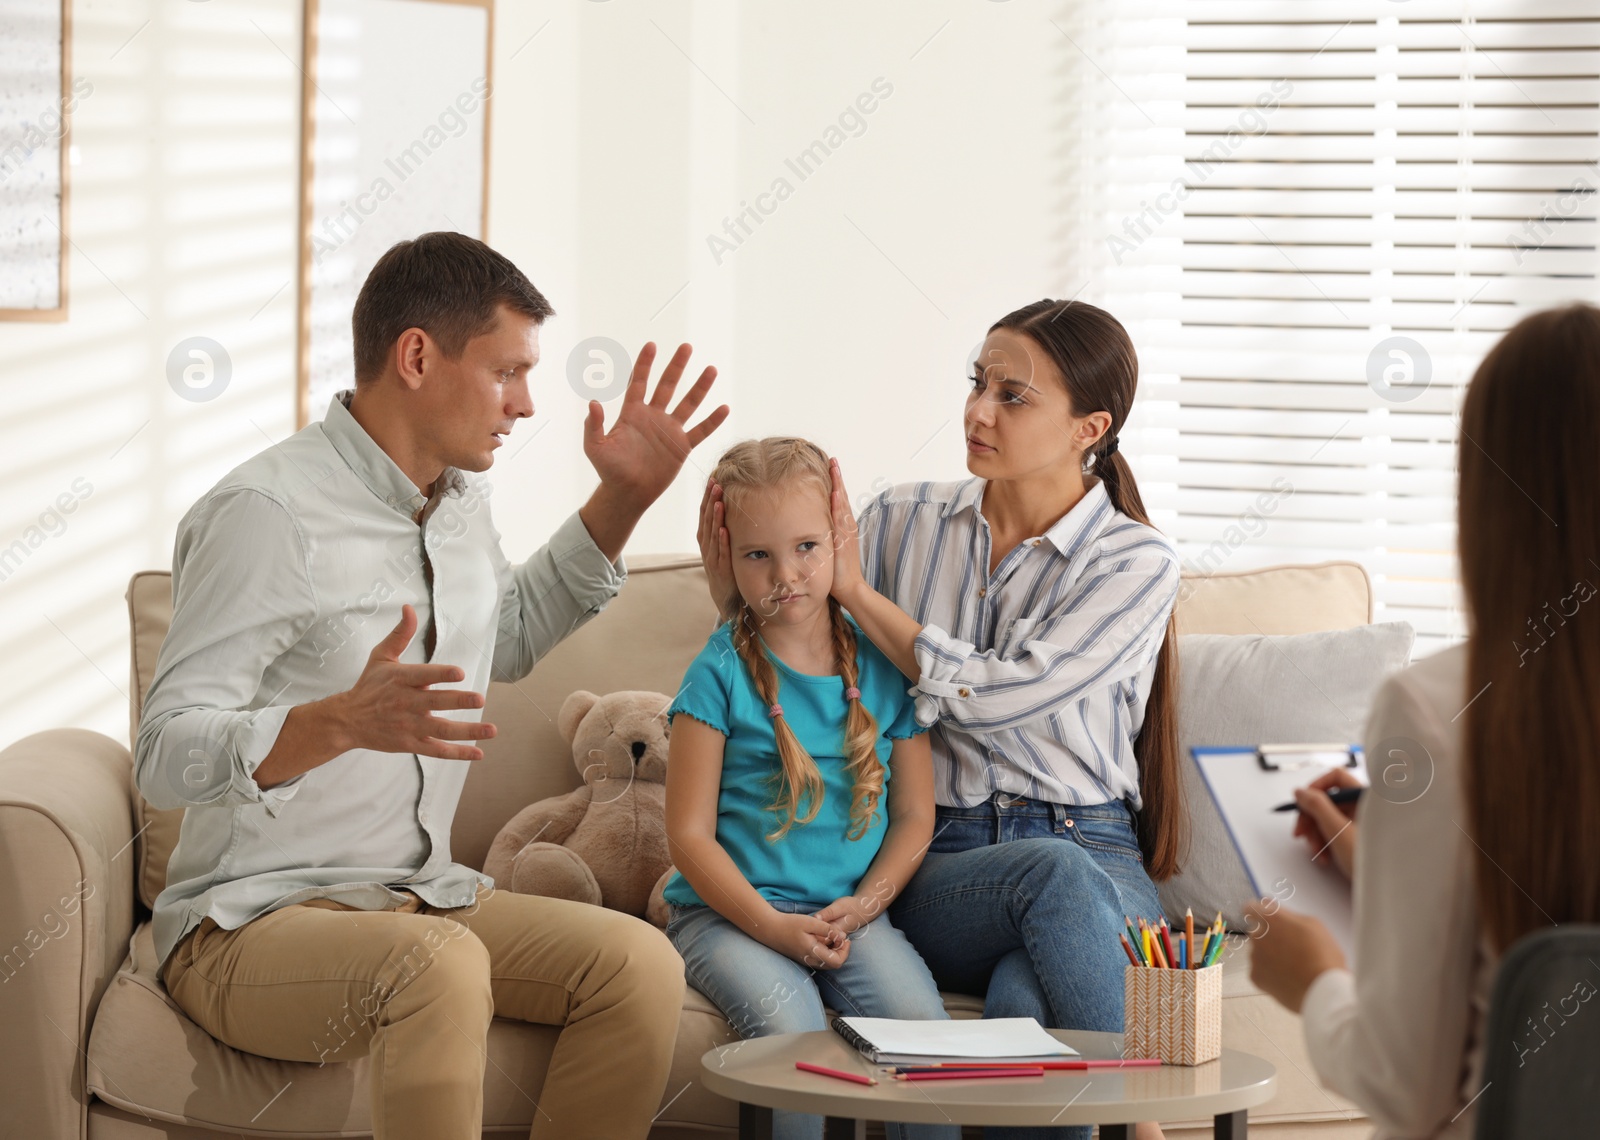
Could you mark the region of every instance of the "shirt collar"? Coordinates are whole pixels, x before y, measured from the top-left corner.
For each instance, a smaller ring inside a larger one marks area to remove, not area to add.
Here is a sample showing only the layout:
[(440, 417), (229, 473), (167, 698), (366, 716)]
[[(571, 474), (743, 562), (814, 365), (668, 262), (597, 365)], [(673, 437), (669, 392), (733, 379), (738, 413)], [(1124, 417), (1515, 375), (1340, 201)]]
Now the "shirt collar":
[[(430, 501), (350, 413), (348, 408), (355, 389), (343, 389), (334, 394), (322, 424), (324, 432), (338, 453), (378, 498), (410, 518)], [(465, 488), (465, 479), (457, 468), (446, 466), (435, 486), (435, 498), (441, 494), (460, 495)]]
[(943, 517), (949, 517), (969, 508), (975, 508), (984, 488), (985, 480), (976, 477), (962, 481), (958, 484), (953, 495), (946, 503), (941, 513)]
[(1071, 556), (1088, 541), (1096, 537), (1112, 519), (1116, 512), (1103, 481), (1095, 477), (1081, 500), (1043, 535), (1064, 555)]
[[(1102, 479), (1091, 478), (1088, 488), (1079, 502), (1041, 536), (1062, 553), (1069, 556), (1086, 541), (1099, 533), (1116, 513)], [(942, 512), (947, 517), (972, 508), (981, 518), (981, 500), (987, 481), (976, 477), (960, 483)]]

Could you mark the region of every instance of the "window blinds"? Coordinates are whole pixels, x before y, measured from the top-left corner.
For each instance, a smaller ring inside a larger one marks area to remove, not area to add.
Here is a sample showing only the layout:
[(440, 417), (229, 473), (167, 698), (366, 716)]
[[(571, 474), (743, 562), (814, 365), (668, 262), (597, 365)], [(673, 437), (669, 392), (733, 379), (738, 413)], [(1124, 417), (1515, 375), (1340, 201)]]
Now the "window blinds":
[(1154, 522), (1176, 540), (1190, 568), (1211, 571), (1341, 558), (1363, 562), (1375, 580), (1378, 620), (1407, 620), (1417, 628), (1419, 654), (1463, 635), (1454, 554), (1456, 418), (1475, 364), (1504, 330), (1529, 311), (1574, 299), (1597, 300), (1596, 203), (1600, 171), (1600, 7), (1566, 0), (1320, 2), (1316, 0), (1194, 0), (1138, 7), (1082, 6), (1055, 18), (1070, 91), (1082, 114), (1068, 132), (1069, 285), (1127, 323), (1141, 354), (1141, 392), (1125, 435)]

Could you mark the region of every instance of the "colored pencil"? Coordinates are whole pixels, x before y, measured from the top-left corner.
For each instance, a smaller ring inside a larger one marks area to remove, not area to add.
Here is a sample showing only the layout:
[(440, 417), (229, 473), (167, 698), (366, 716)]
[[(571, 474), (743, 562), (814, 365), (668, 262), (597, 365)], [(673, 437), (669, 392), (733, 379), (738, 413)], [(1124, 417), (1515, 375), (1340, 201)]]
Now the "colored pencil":
[(833, 1069), (803, 1061), (795, 1061), (796, 1069), (866, 1085), (875, 1085), (879, 1082), (874, 1078)]
[(1021, 1068), (952, 1069), (907, 1073), (897, 1073), (894, 1079), (901, 1081), (918, 1081), (948, 1079), (983, 1079), (1017, 1077), (1043, 1077), (1043, 1069), (1039, 1066)]
[(1169, 967), (1176, 968), (1177, 964), (1177, 958), (1171, 938), (1167, 920), (1163, 917), (1160, 922), (1159, 931), (1163, 950)]
[(1188, 945), (1186, 933), (1179, 933), (1178, 937), (1178, 969), (1189, 969)]
[(1141, 966), (1142, 964), (1135, 955), (1131, 945), (1128, 940), (1126, 935), (1119, 933), (1119, 940), (1131, 964), (1137, 967)]
[(1214, 964), (1219, 956), (1223, 946), (1224, 939), (1221, 933), (1219, 933), (1213, 944), (1208, 955), (1205, 965), (1210, 966)]
[(1186, 908), (1185, 924), (1186, 950), (1190, 966), (1194, 963), (1194, 957), (1193, 950), (1195, 942), (1193, 913), (1192, 908)]
[(1158, 930), (1152, 926), (1146, 926), (1149, 931), (1154, 963), (1159, 968), (1170, 968), (1170, 961), (1166, 956)]
[[(1031, 1063), (1023, 1067), (1051, 1070), (1079, 1071), (1091, 1069), (1138, 1067), (1155, 1067), (1164, 1064), (1160, 1058), (1118, 1058), (1114, 1059), (1085, 1059)], [(1000, 1063), (946, 1062), (938, 1065), (896, 1070), (900, 1072), (919, 1071), (924, 1068), (939, 1069), (963, 1068), (967, 1069), (1010, 1068), (1017, 1066)]]

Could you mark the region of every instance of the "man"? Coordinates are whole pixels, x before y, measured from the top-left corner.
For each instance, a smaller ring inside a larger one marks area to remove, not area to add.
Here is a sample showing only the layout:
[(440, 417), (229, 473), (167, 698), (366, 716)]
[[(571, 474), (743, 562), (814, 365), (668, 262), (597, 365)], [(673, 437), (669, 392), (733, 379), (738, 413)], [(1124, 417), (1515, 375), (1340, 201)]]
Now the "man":
[(688, 453), (726, 419), (726, 405), (687, 427), (716, 377), (708, 367), (673, 410), (667, 410), (691, 351), (683, 344), (646, 400), (654, 345), (639, 353), (617, 422), (606, 432), (601, 404), (590, 401), (583, 447), (602, 481), (589, 499), (528, 562), (512, 567), (501, 551), (480, 478), (516, 421), (534, 414), (528, 381), (550, 304), (507, 258), (462, 234), (432, 233), (391, 247), (367, 277), (353, 312), (356, 387), (337, 394), (323, 419), (238, 466), (200, 499), (179, 524), (173, 563), (173, 615), (136, 739), (137, 786), (153, 806), (188, 808), (153, 919), (163, 982), (188, 1016), (225, 1044), (264, 1056), (319, 1063), (370, 1056), (372, 1125), (376, 1138), (480, 1139), (486, 1031), (494, 1014), (563, 1027), (535, 1110), (532, 1137), (644, 1137), (661, 1102), (684, 993), (681, 961), (662, 934), (641, 920), (597, 907), (494, 890), (490, 879), (450, 860), (450, 825), (468, 769), (495, 726), (481, 721), (488, 680), (519, 680), (552, 646), (603, 608), (627, 576), (620, 551), (640, 516), (674, 479)]

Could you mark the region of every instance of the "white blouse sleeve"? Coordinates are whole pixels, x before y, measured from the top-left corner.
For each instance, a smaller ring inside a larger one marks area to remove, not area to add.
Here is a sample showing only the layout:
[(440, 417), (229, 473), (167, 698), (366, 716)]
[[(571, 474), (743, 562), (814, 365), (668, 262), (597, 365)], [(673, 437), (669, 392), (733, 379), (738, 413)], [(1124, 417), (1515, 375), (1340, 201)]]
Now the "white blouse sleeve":
[[(1473, 844), (1466, 831), (1458, 753), (1459, 725), (1445, 722), (1402, 673), (1388, 680), (1380, 690), (1366, 728), (1366, 751), (1373, 788), (1361, 799), (1354, 891), (1356, 930), (1354, 972), (1333, 969), (1319, 976), (1305, 995), (1302, 1018), (1310, 1060), (1325, 1084), (1365, 1110), (1383, 1135), (1432, 1137), (1462, 1111), (1462, 1086), (1471, 1012), (1471, 988), (1479, 935), (1472, 875)], [(1432, 778), (1418, 795), (1383, 779), (1385, 766), (1413, 763), (1422, 777), (1431, 764)]]

